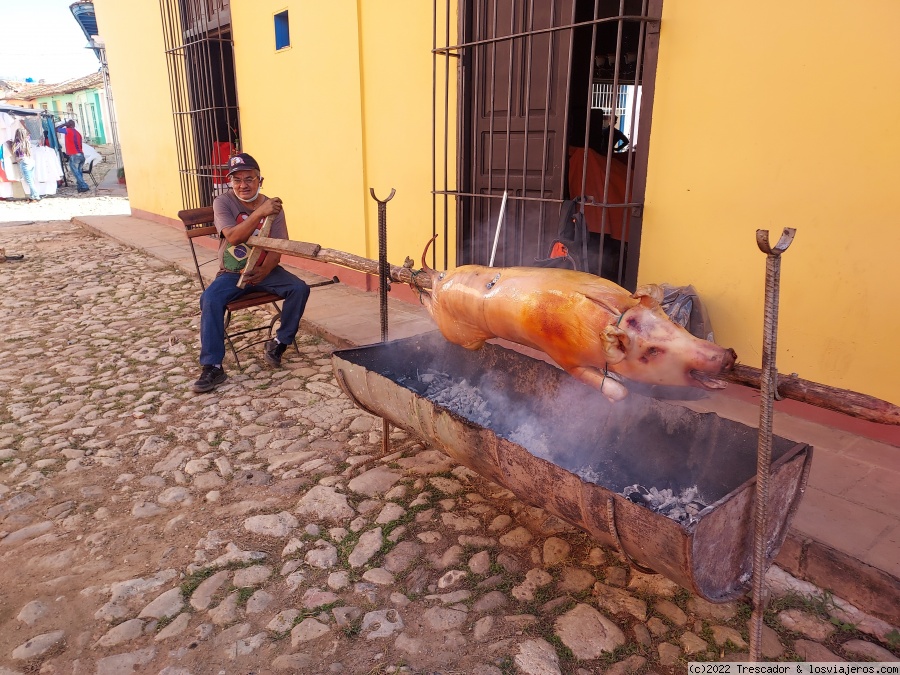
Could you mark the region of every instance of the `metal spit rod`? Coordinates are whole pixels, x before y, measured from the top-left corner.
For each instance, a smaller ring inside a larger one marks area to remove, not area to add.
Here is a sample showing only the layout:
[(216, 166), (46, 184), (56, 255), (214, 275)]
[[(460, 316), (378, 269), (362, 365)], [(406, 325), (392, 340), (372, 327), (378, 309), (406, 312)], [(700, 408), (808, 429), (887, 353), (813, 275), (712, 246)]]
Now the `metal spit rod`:
[[(388, 312), (387, 293), (390, 287), (390, 268), (387, 258), (386, 205), (394, 196), (396, 192), (393, 187), (385, 200), (378, 199), (373, 188), (370, 188), (370, 195), (378, 203), (378, 223), (379, 263), (378, 268), (381, 329), (381, 342), (388, 342)], [(390, 424), (386, 418), (382, 418), (382, 454), (388, 454), (389, 448)]]
[(762, 628), (766, 602), (764, 583), (766, 568), (766, 523), (773, 429), (773, 403), (777, 396), (776, 350), (780, 279), (780, 256), (790, 245), (796, 232), (795, 228), (784, 228), (782, 236), (774, 248), (769, 245), (769, 230), (757, 230), (756, 236), (758, 248), (767, 255), (766, 271), (760, 412), (758, 437), (753, 572), (753, 613), (751, 619), (750, 642), (750, 661), (759, 662), (761, 654)]
[(500, 231), (504, 221), (508, 194), (508, 190), (504, 190), (496, 229), (494, 241), (489, 263), (489, 267), (493, 267), (500, 235)]

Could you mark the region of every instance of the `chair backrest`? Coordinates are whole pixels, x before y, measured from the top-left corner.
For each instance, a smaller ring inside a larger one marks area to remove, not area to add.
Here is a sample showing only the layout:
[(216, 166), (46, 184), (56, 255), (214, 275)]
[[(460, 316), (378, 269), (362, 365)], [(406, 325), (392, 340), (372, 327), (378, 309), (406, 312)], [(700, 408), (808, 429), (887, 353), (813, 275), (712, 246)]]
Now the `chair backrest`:
[(217, 235), (217, 230), (213, 224), (214, 212), (212, 207), (201, 207), (201, 208), (182, 210), (178, 212), (178, 216), (184, 225), (201, 288), (205, 290), (206, 286), (201, 270), (202, 266), (214, 261), (218, 262), (218, 257), (207, 260), (201, 263), (198, 259), (194, 241), (196, 237)]

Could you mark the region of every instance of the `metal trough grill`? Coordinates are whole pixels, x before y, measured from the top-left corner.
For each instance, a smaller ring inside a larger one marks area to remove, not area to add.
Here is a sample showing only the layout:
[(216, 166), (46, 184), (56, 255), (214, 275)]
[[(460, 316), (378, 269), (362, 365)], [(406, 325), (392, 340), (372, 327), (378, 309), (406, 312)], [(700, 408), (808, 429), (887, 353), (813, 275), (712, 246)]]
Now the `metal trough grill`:
[[(709, 601), (724, 603), (748, 591), (752, 567), (753, 516), (757, 429), (710, 414), (699, 414), (678, 405), (633, 394), (616, 405), (552, 365), (493, 344), (472, 353), (448, 342), (436, 331), (427, 335), (333, 353), (332, 364), (339, 383), (358, 406), (440, 447), (450, 458), (512, 491), (520, 500), (544, 509), (591, 534), (598, 542), (619, 550), (636, 565), (658, 572)], [(770, 562), (777, 555), (806, 484), (813, 448), (774, 436), (766, 553)], [(695, 487), (701, 507), (687, 519), (679, 522), (619, 493), (636, 484), (677, 493)]]

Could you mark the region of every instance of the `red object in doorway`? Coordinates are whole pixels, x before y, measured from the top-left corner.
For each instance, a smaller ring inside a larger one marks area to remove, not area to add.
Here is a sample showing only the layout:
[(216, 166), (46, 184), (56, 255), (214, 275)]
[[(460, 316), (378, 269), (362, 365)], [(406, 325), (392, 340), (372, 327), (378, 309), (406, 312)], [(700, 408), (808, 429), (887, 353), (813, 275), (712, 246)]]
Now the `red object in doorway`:
[[(607, 157), (589, 148), (584, 193), (592, 198), (597, 205), (603, 201)], [(614, 204), (628, 203), (630, 195), (626, 194), (627, 176), (627, 168), (625, 163), (614, 157), (610, 166), (610, 176), (607, 195), (607, 203)], [(581, 195), (582, 171), (584, 164), (584, 148), (569, 146), (569, 167), (568, 180), (569, 194), (574, 198)], [(627, 215), (630, 211), (626, 207), (607, 208), (605, 234), (615, 239), (628, 241), (628, 229), (623, 227), (623, 220), (628, 223)], [(600, 233), (603, 222), (603, 210), (599, 207), (588, 205), (583, 213), (589, 232)]]
[(227, 174), (227, 167), (229, 159), (235, 150), (234, 145), (229, 142), (214, 142), (211, 157), (211, 164), (215, 166), (218, 165), (224, 167), (220, 169), (213, 169), (213, 182), (217, 184), (223, 184), (228, 181)]

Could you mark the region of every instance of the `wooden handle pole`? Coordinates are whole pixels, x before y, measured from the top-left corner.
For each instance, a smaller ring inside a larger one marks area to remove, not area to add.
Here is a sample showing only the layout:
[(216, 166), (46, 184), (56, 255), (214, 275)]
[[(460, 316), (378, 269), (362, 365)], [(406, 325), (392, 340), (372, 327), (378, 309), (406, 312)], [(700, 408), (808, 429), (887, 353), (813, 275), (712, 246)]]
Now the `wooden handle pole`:
[[(246, 277), (250, 275), (254, 270), (264, 249), (253, 246), (245, 266), (242, 272), (239, 280), (237, 284), (238, 288), (244, 289), (246, 285)], [(275, 215), (267, 216), (261, 229), (259, 236), (268, 238)]]
[[(365, 258), (338, 250), (323, 248), (317, 244), (288, 240), (265, 238), (257, 235), (248, 239), (248, 244), (256, 248), (323, 262), (335, 264), (375, 276), (380, 274), (378, 261)], [(389, 270), (390, 279), (395, 282), (405, 284), (414, 284), (423, 289), (431, 289), (431, 282), (428, 276), (410, 268), (390, 265)]]
[[(900, 407), (889, 402), (866, 395), (800, 379), (792, 376), (778, 375), (777, 385), (778, 393), (782, 398), (791, 399), (828, 409), (872, 422), (890, 425), (900, 425)], [(253, 247), (326, 263), (334, 264), (375, 276), (379, 275), (379, 262), (338, 250), (323, 248), (317, 244), (290, 240), (275, 239), (252, 236), (247, 243)], [(391, 265), (389, 272), (391, 281), (404, 284), (413, 284), (424, 290), (431, 289), (431, 281), (429, 277), (410, 268)], [(761, 385), (761, 369), (738, 364), (732, 371), (721, 376), (724, 380), (759, 389)]]

